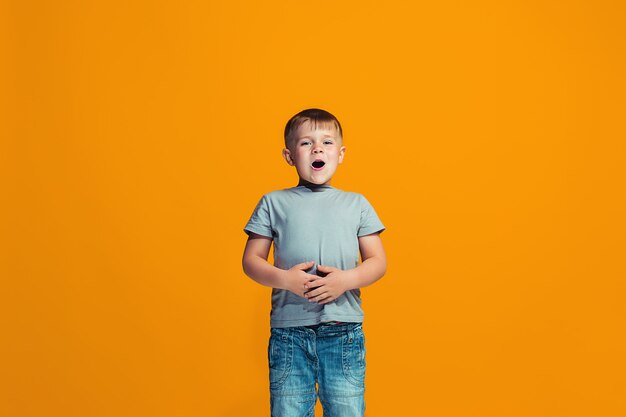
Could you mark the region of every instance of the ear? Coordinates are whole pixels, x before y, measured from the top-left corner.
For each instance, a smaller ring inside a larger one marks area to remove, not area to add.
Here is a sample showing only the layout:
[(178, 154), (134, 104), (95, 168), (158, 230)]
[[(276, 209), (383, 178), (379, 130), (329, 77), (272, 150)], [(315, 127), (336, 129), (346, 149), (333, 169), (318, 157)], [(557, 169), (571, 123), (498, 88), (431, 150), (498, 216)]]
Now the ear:
[(292, 158), (290, 150), (286, 148), (284, 148), (282, 152), (282, 154), (286, 161), (290, 166), (294, 166), (294, 162)]
[(339, 157), (338, 162), (340, 165), (343, 161), (346, 149), (346, 147), (342, 145), (339, 151)]

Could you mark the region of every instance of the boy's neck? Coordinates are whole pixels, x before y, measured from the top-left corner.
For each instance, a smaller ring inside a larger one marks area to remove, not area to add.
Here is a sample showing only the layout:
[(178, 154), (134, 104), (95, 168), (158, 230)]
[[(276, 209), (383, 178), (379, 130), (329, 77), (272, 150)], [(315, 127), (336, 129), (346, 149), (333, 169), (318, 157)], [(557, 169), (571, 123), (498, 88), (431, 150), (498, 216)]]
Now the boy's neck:
[(298, 185), (299, 186), (303, 186), (310, 189), (330, 188), (333, 188), (330, 184), (330, 182), (323, 184), (314, 184), (302, 179), (300, 179)]

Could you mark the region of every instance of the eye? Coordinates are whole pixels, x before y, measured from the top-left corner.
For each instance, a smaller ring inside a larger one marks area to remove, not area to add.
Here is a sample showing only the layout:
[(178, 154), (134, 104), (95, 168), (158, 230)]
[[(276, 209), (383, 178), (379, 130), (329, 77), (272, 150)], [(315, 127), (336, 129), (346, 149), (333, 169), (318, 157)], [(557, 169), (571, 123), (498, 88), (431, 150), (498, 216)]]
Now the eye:
[(324, 144), (328, 144), (332, 145), (333, 143), (333, 141), (331, 140), (326, 140), (325, 139)]
[(312, 142), (308, 141), (302, 141), (300, 144), (300, 146), (305, 146), (310, 144)]

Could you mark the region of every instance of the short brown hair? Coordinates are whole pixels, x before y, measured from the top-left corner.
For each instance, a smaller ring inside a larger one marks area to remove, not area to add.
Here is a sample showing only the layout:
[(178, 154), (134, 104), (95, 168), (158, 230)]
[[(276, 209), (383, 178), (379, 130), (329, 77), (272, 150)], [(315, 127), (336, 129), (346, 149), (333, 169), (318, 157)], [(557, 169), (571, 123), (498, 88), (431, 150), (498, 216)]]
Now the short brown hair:
[(308, 121), (317, 129), (319, 123), (324, 127), (331, 126), (336, 129), (339, 133), (341, 139), (343, 136), (341, 125), (336, 117), (330, 113), (324, 110), (315, 108), (310, 109), (306, 109), (298, 113), (289, 119), (285, 127), (284, 133), (285, 147), (289, 148), (293, 133), (304, 123)]

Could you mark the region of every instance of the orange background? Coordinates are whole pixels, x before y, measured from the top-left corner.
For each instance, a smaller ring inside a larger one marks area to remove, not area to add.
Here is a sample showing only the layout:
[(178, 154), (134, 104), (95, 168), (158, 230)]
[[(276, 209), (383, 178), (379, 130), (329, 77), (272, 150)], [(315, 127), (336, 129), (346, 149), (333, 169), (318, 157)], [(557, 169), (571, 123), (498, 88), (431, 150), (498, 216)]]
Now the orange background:
[(459, 1), (419, 2), (393, 0), (382, 2), (364, 1), (4, 2), (0, 8), (1, 102), (0, 416), (78, 416), (268, 416), (267, 351), (270, 291), (244, 276), (239, 262), (246, 239), (242, 229), (262, 193), (296, 184), (296, 172), (281, 159), (283, 123), (305, 107), (322, 107), (338, 115), (345, 129), (346, 158), (332, 182), (335, 187), (365, 194), (388, 228), (382, 236), (390, 260), (386, 277), (363, 292), (368, 355), (367, 416), (569, 417), (626, 415), (626, 245), (624, 171), (626, 160), (626, 8), (621, 1)]

